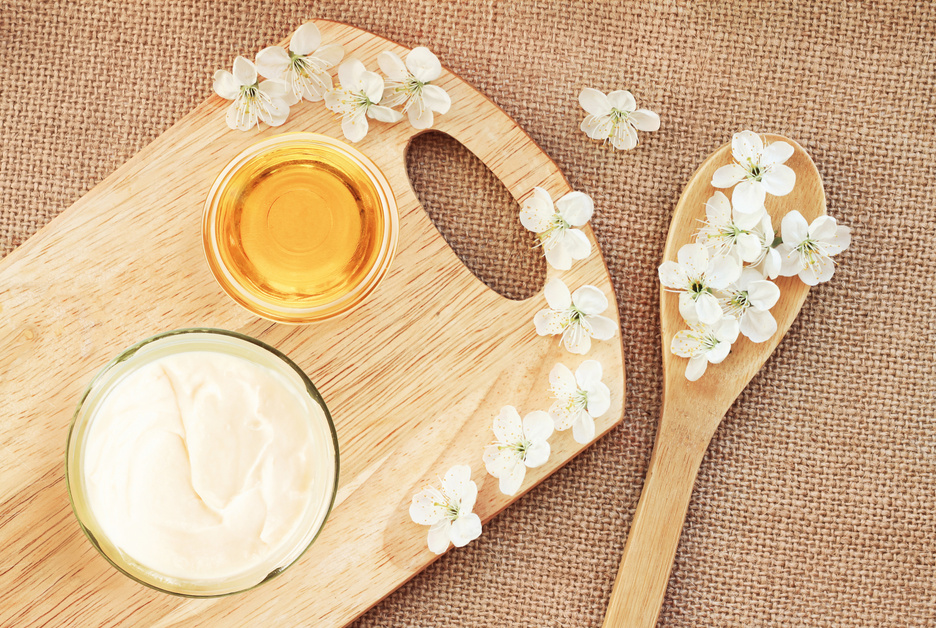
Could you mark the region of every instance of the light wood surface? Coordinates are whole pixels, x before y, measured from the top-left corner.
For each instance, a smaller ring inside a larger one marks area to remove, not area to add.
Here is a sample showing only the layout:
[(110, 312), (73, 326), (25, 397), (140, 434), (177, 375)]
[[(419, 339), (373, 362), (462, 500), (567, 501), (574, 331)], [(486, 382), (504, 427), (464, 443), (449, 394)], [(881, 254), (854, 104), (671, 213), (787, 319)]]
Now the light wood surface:
[[(648, 470), (609, 603), (604, 628), (649, 628), (656, 625), (698, 469), (712, 436), (733, 402), (769, 357), (793, 322), (807, 296), (809, 287), (795, 277), (776, 279), (781, 298), (771, 311), (778, 322), (778, 331), (767, 341), (756, 345), (741, 335), (724, 362), (710, 366), (697, 382), (689, 382), (684, 375), (688, 359), (677, 357), (670, 352), (672, 338), (679, 330), (688, 328), (678, 310), (678, 295), (661, 287), (660, 294), (664, 383), (661, 417)], [(711, 185), (712, 175), (717, 168), (732, 162), (731, 149), (728, 143), (707, 158), (689, 181), (675, 209), (661, 262), (675, 259), (678, 249), (689, 242), (705, 217), (705, 203), (716, 190)], [(795, 142), (777, 135), (765, 135), (766, 142), (785, 141), (794, 146), (795, 152), (787, 163), (797, 174), (795, 189), (785, 197), (768, 197), (766, 205), (778, 233), (781, 217), (796, 208), (810, 221), (825, 213), (826, 200), (819, 172), (806, 152)]]
[[(392, 126), (372, 121), (372, 131), (358, 145), (387, 175), (401, 208), (401, 240), (391, 272), (363, 306), (344, 316), (308, 327), (281, 326), (253, 316), (229, 299), (212, 278), (202, 252), (200, 229), (204, 201), (214, 177), (227, 162), (247, 146), (274, 133), (305, 130), (341, 138), (339, 123), (320, 103), (300, 103), (282, 128), (244, 133), (227, 129), (223, 118), (228, 102), (212, 96), (0, 263), (0, 452), (0, 626), (343, 626), (420, 571), (436, 557), (426, 547), (427, 528), (411, 523), (406, 509), (413, 494), (455, 464), (471, 464), (480, 492), (476, 510), (485, 522), (511, 502), (484, 471), (481, 448), (493, 439), (491, 424), (500, 406), (512, 403), (522, 412), (549, 408), (548, 373), (558, 360), (574, 369), (584, 359), (561, 350), (557, 337), (537, 337), (532, 320), (545, 303), (541, 291), (525, 301), (511, 301), (486, 288), (456, 256), (420, 205), (407, 178), (404, 156), (409, 140), (417, 133), (405, 121)], [(320, 537), (300, 561), (275, 580), (247, 593), (216, 599), (183, 599), (151, 590), (114, 571), (83, 536), (69, 506), (63, 475), (67, 427), (80, 395), (96, 371), (123, 348), (158, 331), (189, 326), (212, 326), (240, 331), (266, 341), (292, 357), (313, 379), (334, 415), (341, 451), (340, 484), (335, 507)], [(437, 119), (436, 128), (455, 137), (478, 156), (520, 201), (538, 184), (556, 197), (571, 190), (563, 174), (516, 123), (472, 87), (446, 70), (438, 82), (452, 95), (453, 110)], [(621, 337), (595, 343), (588, 357), (601, 360), (612, 395), (611, 410), (596, 423), (599, 437), (622, 419), (625, 383)], [(379, 51), (408, 51), (373, 34), (343, 24), (319, 21), (325, 42), (338, 42), (373, 70)], [(592, 256), (562, 276), (572, 289), (587, 283), (600, 287), (612, 302), (606, 316), (619, 317), (610, 278), (590, 229), (584, 229), (595, 246)], [(553, 435), (550, 462), (528, 473), (524, 492), (583, 449), (567, 432)]]

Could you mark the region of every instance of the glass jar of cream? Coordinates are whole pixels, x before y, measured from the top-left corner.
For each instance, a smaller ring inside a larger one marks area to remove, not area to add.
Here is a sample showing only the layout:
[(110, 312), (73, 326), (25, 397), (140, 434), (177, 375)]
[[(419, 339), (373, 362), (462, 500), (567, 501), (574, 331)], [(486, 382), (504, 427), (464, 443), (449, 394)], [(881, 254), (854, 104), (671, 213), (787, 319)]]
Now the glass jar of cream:
[(164, 592), (194, 597), (217, 596), (246, 590), (272, 578), (294, 563), (316, 538), (333, 504), (338, 478), (337, 436), (326, 405), (306, 375), (283, 354), (257, 340), (233, 332), (211, 329), (187, 329), (163, 333), (132, 346), (112, 361), (91, 382), (74, 415), (67, 443), (66, 478), (73, 509), (88, 538), (107, 560), (131, 578)]

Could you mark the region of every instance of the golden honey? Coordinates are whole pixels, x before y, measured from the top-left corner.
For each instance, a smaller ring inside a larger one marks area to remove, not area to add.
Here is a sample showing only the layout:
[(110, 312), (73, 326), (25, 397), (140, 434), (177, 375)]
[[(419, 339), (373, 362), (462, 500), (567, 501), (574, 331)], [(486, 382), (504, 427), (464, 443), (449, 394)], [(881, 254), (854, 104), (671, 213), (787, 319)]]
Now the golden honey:
[(222, 286), (236, 300), (258, 314), (283, 322), (307, 322), (327, 317), (355, 305), (370, 291), (386, 270), (396, 242), (397, 217), (392, 195), (380, 172), (363, 155), (337, 141), (312, 134), (287, 134), (259, 144), (233, 161), (217, 180), (206, 209), (205, 238), (209, 263)]

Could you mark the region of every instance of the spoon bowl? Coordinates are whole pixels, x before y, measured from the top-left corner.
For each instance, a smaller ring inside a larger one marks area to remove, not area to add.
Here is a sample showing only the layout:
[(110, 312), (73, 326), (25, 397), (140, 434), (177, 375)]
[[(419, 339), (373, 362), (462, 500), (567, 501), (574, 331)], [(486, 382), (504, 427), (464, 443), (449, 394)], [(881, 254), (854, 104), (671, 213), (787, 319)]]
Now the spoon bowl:
[[(721, 364), (711, 364), (699, 381), (686, 380), (685, 371), (688, 359), (672, 355), (670, 348), (675, 333), (688, 327), (679, 312), (678, 295), (661, 287), (660, 295), (664, 388), (660, 422), (648, 470), (607, 610), (603, 627), (649, 628), (656, 625), (698, 469), (712, 436), (731, 405), (770, 356), (793, 322), (805, 300), (810, 287), (795, 277), (777, 277), (775, 281), (780, 290), (780, 298), (771, 311), (777, 322), (777, 331), (764, 343), (755, 343), (740, 335), (730, 354)], [(710, 155), (690, 179), (675, 208), (664, 250), (663, 260), (675, 260), (680, 247), (689, 243), (705, 217), (705, 203), (717, 190), (710, 184), (715, 169), (733, 162), (730, 143)], [(766, 144), (781, 141), (789, 143), (795, 151), (786, 163), (797, 174), (794, 189), (784, 197), (768, 196), (766, 205), (776, 232), (783, 216), (796, 209), (810, 222), (825, 213), (826, 201), (820, 175), (813, 161), (800, 145), (780, 135), (763, 135)], [(732, 190), (722, 190), (730, 197)]]

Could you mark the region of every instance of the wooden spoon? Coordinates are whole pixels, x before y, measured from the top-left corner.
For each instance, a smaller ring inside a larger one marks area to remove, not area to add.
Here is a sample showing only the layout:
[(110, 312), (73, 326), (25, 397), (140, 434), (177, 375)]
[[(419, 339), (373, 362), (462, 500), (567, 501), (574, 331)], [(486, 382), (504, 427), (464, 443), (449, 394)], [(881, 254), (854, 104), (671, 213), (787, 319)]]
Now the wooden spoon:
[[(781, 278), (775, 281), (781, 291), (780, 301), (770, 310), (778, 322), (778, 331), (767, 341), (756, 345), (741, 335), (722, 364), (712, 364), (697, 382), (689, 382), (684, 375), (688, 360), (671, 354), (670, 347), (674, 333), (687, 327), (679, 312), (677, 294), (660, 289), (664, 387), (660, 423), (644, 486), (634, 517), (605, 618), (604, 628), (649, 628), (656, 625), (697, 472), (712, 436), (731, 405), (771, 354), (789, 328), (804, 303), (809, 287), (796, 277)], [(716, 190), (710, 183), (715, 169), (733, 162), (730, 144), (726, 144), (707, 158), (689, 181), (675, 209), (664, 251), (663, 260), (675, 260), (678, 249), (689, 242), (705, 217), (705, 203)], [(765, 135), (765, 143), (784, 140), (794, 147), (794, 153), (786, 163), (795, 171), (797, 178), (793, 191), (785, 197), (767, 196), (766, 206), (778, 233), (781, 218), (790, 210), (799, 210), (808, 222), (825, 213), (826, 200), (819, 172), (806, 152), (795, 142), (777, 135)]]

